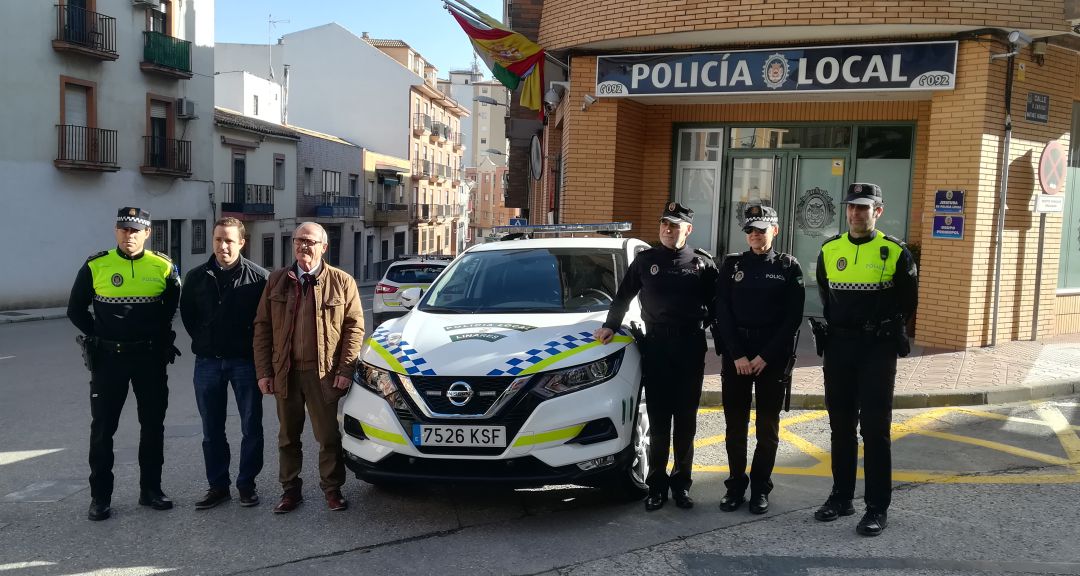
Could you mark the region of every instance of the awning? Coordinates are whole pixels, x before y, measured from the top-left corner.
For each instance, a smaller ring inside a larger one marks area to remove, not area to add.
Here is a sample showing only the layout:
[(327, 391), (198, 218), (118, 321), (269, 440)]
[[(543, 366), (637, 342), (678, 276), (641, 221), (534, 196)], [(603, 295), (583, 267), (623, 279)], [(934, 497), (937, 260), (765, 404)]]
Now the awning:
[(409, 168), (403, 168), (390, 164), (376, 163), (375, 169), (376, 173), (386, 173), (391, 175), (408, 172)]

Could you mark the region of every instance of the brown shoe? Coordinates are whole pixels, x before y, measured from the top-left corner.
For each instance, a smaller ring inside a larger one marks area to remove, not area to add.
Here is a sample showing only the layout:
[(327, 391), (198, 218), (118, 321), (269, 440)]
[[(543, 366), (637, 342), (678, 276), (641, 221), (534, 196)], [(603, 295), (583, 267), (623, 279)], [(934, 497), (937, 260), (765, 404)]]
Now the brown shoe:
[(273, 513), (278, 514), (283, 514), (288, 513), (296, 509), (301, 504), (303, 500), (302, 496), (298, 490), (287, 490), (282, 496), (278, 504), (273, 509)]
[(347, 501), (339, 490), (335, 489), (327, 492), (325, 496), (328, 507), (331, 511), (342, 511), (348, 509), (348, 503)]

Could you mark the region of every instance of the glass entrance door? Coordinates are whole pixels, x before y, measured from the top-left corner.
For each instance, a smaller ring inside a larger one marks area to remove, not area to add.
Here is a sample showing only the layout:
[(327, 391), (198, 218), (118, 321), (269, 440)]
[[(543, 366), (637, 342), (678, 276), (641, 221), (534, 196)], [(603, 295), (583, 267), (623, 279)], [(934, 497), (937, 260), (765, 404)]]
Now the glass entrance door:
[(790, 253), (798, 259), (803, 269), (806, 292), (805, 315), (820, 315), (822, 307), (817, 293), (816, 274), (817, 255), (824, 240), (838, 233), (844, 220), (840, 203), (847, 178), (849, 159), (848, 151), (801, 151), (776, 150), (772, 151), (738, 151), (731, 154), (728, 165), (731, 178), (724, 211), (727, 215), (723, 248), (726, 253), (746, 251), (746, 238), (741, 229), (743, 211), (748, 204), (760, 203), (776, 209), (780, 220), (780, 235), (773, 243), (777, 251)]

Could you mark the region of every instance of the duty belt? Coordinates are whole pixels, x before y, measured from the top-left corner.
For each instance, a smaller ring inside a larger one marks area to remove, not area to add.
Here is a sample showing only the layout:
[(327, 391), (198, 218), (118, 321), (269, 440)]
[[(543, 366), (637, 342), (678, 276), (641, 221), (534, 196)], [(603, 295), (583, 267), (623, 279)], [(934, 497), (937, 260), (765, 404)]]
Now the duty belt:
[(834, 336), (846, 338), (857, 338), (878, 337), (878, 327), (848, 328), (829, 325), (827, 329), (830, 336)]
[(696, 323), (676, 324), (667, 323), (661, 324), (647, 324), (646, 336), (682, 336), (693, 335), (702, 332), (703, 328), (701, 322)]
[(136, 341), (115, 341), (97, 338), (97, 350), (117, 354), (144, 352), (153, 350), (153, 342), (148, 340)]

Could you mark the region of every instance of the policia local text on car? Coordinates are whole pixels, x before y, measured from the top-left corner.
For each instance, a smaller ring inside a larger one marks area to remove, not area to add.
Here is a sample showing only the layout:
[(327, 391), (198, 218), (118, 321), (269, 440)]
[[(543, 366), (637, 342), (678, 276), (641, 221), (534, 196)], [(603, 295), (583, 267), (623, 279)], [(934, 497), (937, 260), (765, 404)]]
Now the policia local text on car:
[(902, 242), (874, 228), (884, 209), (881, 189), (875, 184), (857, 183), (851, 185), (845, 198), (848, 233), (831, 238), (824, 243), (818, 258), (816, 277), (828, 327), (817, 325), (814, 330), (818, 347), (824, 354), (825, 398), (830, 421), (833, 486), (827, 501), (815, 512), (815, 519), (828, 522), (855, 512), (852, 502), (855, 488), (858, 448), (856, 425), (860, 428), (864, 443), (865, 492), (866, 512), (855, 530), (861, 535), (876, 536), (887, 527), (887, 512), (891, 497), (891, 418), (897, 356), (906, 356), (910, 349), (903, 329), (917, 307), (917, 269), (911, 254)]
[(166, 366), (179, 354), (173, 343), (175, 336), (171, 324), (179, 302), (180, 278), (176, 267), (166, 255), (143, 248), (151, 233), (150, 213), (139, 208), (125, 207), (118, 211), (115, 229), (117, 248), (91, 255), (79, 270), (70, 295), (67, 314), (71, 321), (85, 336), (79, 339), (84, 348), (84, 356), (91, 371), (91, 413), (90, 468), (91, 502), (88, 513), (89, 520), (104, 520), (112, 514), (110, 506), (113, 487), (113, 436), (117, 429), (130, 382), (136, 398), (141, 429), (138, 457), (140, 469), (140, 489), (139, 504), (161, 510), (172, 509), (172, 502), (161, 490), (164, 441), (164, 419), (168, 401)]

